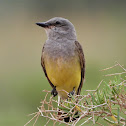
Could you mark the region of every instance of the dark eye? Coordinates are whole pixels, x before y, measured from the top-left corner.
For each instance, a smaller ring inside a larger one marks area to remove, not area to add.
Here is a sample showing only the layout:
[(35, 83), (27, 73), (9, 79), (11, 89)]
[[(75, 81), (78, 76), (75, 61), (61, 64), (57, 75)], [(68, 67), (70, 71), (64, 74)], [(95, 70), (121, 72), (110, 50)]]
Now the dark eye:
[(58, 21), (56, 21), (56, 24), (62, 24)]

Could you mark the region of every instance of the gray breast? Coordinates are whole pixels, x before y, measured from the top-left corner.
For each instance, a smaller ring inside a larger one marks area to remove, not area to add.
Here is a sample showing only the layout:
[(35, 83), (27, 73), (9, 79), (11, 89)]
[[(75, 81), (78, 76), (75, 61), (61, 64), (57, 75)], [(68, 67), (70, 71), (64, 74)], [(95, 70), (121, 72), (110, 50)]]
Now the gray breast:
[(54, 60), (59, 57), (65, 58), (64, 59), (64, 60), (69, 58), (75, 56), (75, 44), (73, 40), (72, 41), (68, 40), (64, 41), (56, 41), (58, 42), (54, 41), (47, 40), (44, 46), (44, 53), (49, 56), (49, 57), (54, 59)]

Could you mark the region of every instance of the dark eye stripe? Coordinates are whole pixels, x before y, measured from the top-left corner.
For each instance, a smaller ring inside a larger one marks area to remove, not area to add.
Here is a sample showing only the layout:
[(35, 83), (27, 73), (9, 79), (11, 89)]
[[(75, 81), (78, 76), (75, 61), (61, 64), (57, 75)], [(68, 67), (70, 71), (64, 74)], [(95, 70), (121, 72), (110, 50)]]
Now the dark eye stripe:
[(56, 24), (60, 24), (60, 22), (58, 21), (56, 21)]

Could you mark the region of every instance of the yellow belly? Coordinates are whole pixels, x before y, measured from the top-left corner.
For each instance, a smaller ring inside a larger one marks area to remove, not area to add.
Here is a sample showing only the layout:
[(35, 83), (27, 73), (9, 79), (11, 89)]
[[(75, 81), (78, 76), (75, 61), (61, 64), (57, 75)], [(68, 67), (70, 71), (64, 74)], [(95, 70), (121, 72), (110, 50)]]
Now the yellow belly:
[[(45, 66), (48, 77), (54, 86), (56, 86), (56, 90), (57, 90), (59, 95), (60, 95), (62, 99), (66, 99), (67, 97), (67, 93), (65, 92), (69, 92), (68, 93), (74, 90), (73, 89), (74, 87), (76, 92), (78, 88), (80, 83), (81, 77), (81, 72), (80, 63), (78, 57), (73, 57), (75, 58), (71, 58), (71, 60), (66, 61), (65, 62), (63, 58), (59, 58), (55, 60), (55, 61), (49, 58), (47, 59), (45, 59)], [(64, 90), (66, 91), (63, 91)]]

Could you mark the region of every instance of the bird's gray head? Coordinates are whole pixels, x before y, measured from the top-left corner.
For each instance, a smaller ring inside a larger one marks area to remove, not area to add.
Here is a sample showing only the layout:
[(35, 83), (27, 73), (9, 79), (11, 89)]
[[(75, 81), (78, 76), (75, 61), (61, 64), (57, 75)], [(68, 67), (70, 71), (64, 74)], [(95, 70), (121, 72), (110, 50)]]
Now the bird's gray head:
[(64, 18), (58, 17), (54, 17), (56, 18), (53, 18), (45, 22), (41, 22), (37, 23), (36, 24), (44, 28), (45, 28), (48, 38), (49, 39), (57, 40), (60, 39), (65, 39), (76, 40), (76, 32), (73, 24), (68, 20)]

